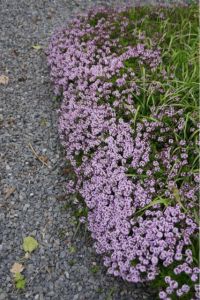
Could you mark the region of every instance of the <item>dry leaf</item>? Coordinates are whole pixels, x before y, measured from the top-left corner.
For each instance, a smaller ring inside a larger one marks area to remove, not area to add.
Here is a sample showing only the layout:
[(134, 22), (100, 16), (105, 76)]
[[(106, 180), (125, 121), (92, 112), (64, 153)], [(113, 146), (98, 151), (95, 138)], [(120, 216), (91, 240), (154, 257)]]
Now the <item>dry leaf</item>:
[(16, 263), (15, 262), (10, 270), (12, 274), (13, 273), (16, 274), (17, 273), (21, 273), (22, 272), (24, 268), (22, 264)]
[(6, 188), (4, 191), (5, 195), (5, 200), (6, 200), (14, 193), (15, 189), (15, 187), (8, 187), (10, 188)]
[(48, 167), (49, 167), (46, 161), (48, 161), (48, 158), (45, 156), (39, 156), (36, 152), (31, 144), (29, 143), (28, 145), (32, 152), (36, 158), (37, 159), (41, 162)]
[(56, 199), (59, 201), (65, 201), (67, 196), (67, 194), (62, 194), (57, 196), (56, 195)]
[(7, 76), (3, 75), (1, 75), (0, 78), (0, 84), (7, 85), (9, 81), (9, 78)]
[(38, 155), (38, 159), (43, 162), (46, 163), (48, 162), (48, 157), (46, 156), (41, 156), (43, 155), (39, 156)]
[(30, 258), (30, 254), (27, 252), (26, 252), (24, 257), (25, 259), (29, 259)]
[(70, 168), (65, 167), (67, 168), (63, 168), (60, 173), (62, 174), (60, 175), (69, 175), (67, 174), (72, 173), (72, 169)]

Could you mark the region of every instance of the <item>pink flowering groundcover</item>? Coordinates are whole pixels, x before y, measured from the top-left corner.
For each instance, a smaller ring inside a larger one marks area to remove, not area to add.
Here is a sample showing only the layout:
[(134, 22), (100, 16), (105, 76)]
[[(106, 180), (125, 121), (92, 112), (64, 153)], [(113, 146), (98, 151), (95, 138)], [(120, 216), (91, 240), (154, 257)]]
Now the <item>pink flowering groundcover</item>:
[(85, 205), (80, 218), (80, 222), (86, 222), (94, 242), (95, 251), (102, 255), (108, 273), (133, 283), (150, 282), (158, 291), (160, 299), (198, 299), (198, 194), (199, 186), (198, 131), (199, 127), (198, 112), (198, 55), (197, 51), (198, 39), (198, 8), (196, 3), (188, 6), (126, 7), (117, 9), (101, 8), (89, 11), (87, 16), (78, 16), (69, 24), (60, 29), (53, 35), (47, 52), (51, 75), (57, 97), (63, 99), (59, 111), (59, 132), (62, 144), (66, 150), (66, 157), (73, 168), (75, 179), (67, 182), (67, 192), (74, 195)]

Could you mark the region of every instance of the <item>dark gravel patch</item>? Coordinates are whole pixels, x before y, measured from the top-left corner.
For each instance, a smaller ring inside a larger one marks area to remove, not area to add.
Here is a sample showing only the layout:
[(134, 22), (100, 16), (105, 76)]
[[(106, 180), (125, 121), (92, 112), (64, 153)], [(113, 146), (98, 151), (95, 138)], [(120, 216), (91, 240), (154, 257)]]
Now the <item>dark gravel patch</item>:
[[(49, 78), (49, 74), (44, 51), (33, 49), (33, 45), (47, 46), (48, 40), (55, 28), (67, 21), (75, 14), (84, 10), (92, 4), (100, 3), (100, 1), (40, 0), (5, 0), (0, 2), (0, 22), (1, 26), (0, 39), (0, 75), (5, 75), (9, 77), (8, 85), (0, 85), (0, 213), (0, 300), (5, 299), (74, 300), (99, 299), (106, 300), (154, 299), (143, 285), (136, 286), (106, 275), (106, 271), (101, 265), (101, 260), (94, 252), (90, 238), (84, 236), (81, 230), (73, 237), (77, 227), (72, 212), (65, 207), (66, 201), (62, 200), (65, 193), (65, 181), (67, 176), (63, 170), (66, 165), (59, 142), (57, 131), (56, 105), (53, 99), (53, 93)], [(14, 262), (19, 261), (23, 256), (22, 243), (23, 237), (33, 235), (39, 243), (39, 247), (24, 264), (25, 268), (24, 274), (27, 280), (27, 288), (21, 293), (17, 292), (14, 287), (10, 269)], [(49, 168), (36, 159), (29, 146), (30, 143), (38, 154), (48, 158)], [(14, 192), (6, 200), (5, 193), (11, 188), (15, 188)], [(96, 263), (99, 268), (93, 268)]]

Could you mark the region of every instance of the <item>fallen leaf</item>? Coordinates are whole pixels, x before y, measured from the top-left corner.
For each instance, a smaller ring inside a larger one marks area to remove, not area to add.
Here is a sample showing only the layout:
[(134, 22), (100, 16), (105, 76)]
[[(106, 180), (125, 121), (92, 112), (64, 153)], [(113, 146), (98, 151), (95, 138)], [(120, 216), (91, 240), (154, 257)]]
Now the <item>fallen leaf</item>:
[(10, 188), (7, 188), (4, 190), (5, 196), (6, 201), (14, 192), (15, 191), (15, 187), (8, 187)]
[(67, 194), (63, 194), (56, 196), (56, 198), (58, 201), (62, 201), (66, 200), (66, 198)]
[(24, 268), (22, 264), (16, 263), (15, 262), (10, 270), (12, 274), (13, 272), (14, 274), (17, 273), (21, 273), (22, 272)]
[(35, 250), (38, 246), (38, 243), (33, 237), (29, 236), (27, 238), (26, 236), (23, 240), (23, 248), (25, 252), (29, 252), (30, 253)]
[(45, 118), (41, 118), (40, 122), (40, 126), (45, 127), (47, 126), (47, 120)]
[(24, 259), (29, 259), (30, 258), (30, 254), (27, 252), (26, 252), (24, 257), (26, 258)]
[(0, 84), (7, 85), (9, 81), (9, 78), (7, 76), (3, 75), (1, 75), (0, 78)]
[(43, 162), (46, 163), (48, 162), (48, 157), (46, 156), (38, 156), (38, 159)]
[(68, 167), (70, 168), (65, 167), (67, 168), (64, 168), (60, 171), (61, 175), (69, 175), (67, 174), (72, 173), (72, 168)]
[(33, 45), (32, 48), (36, 50), (41, 50), (42, 48), (42, 46), (40, 45)]

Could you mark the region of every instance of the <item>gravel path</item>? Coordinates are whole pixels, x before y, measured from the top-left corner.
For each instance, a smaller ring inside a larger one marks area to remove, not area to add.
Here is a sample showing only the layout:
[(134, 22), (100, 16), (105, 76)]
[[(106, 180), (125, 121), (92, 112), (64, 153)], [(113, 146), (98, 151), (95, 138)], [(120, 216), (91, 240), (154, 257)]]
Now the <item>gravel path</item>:
[[(1, 26), (0, 39), (0, 75), (4, 74), (9, 77), (9, 85), (0, 85), (0, 189), (0, 300), (6, 299), (83, 300), (107, 300), (152, 299), (142, 285), (135, 286), (106, 275), (106, 271), (101, 265), (101, 259), (94, 252), (90, 239), (79, 231), (74, 239), (73, 236), (77, 227), (72, 212), (66, 206), (63, 200), (65, 192), (66, 168), (57, 134), (56, 107), (53, 97), (52, 87), (49, 81), (49, 75), (43, 50), (32, 49), (33, 45), (47, 46), (48, 40), (55, 28), (69, 20), (72, 15), (85, 10), (93, 1), (49, 0), (0, 0), (0, 22)], [(25, 268), (23, 273), (27, 280), (27, 287), (21, 294), (14, 289), (10, 269), (14, 262), (20, 261), (24, 254), (22, 247), (23, 236), (33, 235), (39, 243), (39, 247), (24, 264)], [(48, 158), (48, 168), (36, 159), (33, 151), (29, 148), (30, 143), (38, 155)]]

